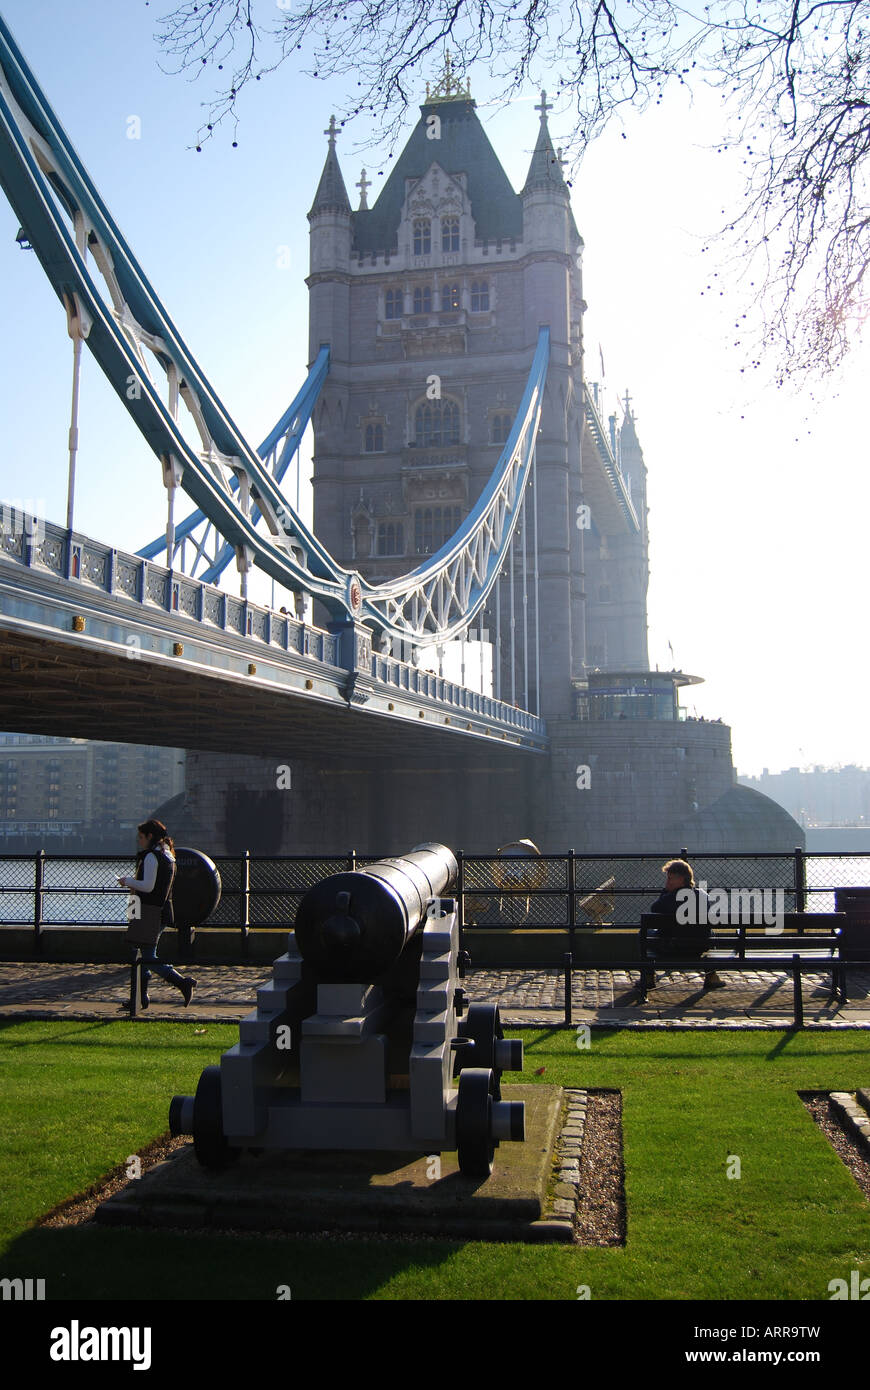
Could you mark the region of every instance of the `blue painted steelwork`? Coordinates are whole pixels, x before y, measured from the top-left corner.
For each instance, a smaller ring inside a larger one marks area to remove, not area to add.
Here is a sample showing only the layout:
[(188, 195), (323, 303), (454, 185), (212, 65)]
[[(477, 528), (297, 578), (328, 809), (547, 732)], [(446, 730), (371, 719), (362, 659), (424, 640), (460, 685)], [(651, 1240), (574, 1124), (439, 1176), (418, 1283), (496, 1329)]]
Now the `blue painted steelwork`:
[[(244, 678), (250, 661), (255, 661), (258, 683), (273, 686), (289, 696), (348, 704), (348, 668), (343, 661), (351, 651), (361, 660), (358, 675), (367, 680), (367, 710), (398, 719), (418, 720), (421, 706), (452, 733), (472, 737), (493, 736), (539, 752), (546, 747), (546, 725), (540, 717), (411, 665), (372, 653), (369, 643), (345, 647), (338, 635), (274, 612), (143, 558), (118, 550), (39, 518), (31, 517), (0, 501), (0, 632), (22, 632), (49, 642), (82, 645), (128, 659), (132, 647), (139, 660), (171, 658), (173, 639), (182, 638), (186, 660), (211, 674)], [(84, 630), (70, 629), (71, 612), (87, 615)]]
[[(245, 440), (188, 350), (122, 236), (9, 33), (0, 18), (0, 180), (53, 287), (150, 447), (238, 556), (241, 569), (255, 563), (286, 588), (313, 594), (338, 618), (360, 620), (389, 637), (421, 645), (444, 642), (463, 634), (494, 586), (516, 525), (533, 455), (549, 355), (549, 331), (541, 330), (521, 408), (488, 487), (454, 538), (422, 566), (397, 580), (375, 586), (340, 566), (298, 517), (258, 454)], [(186, 405), (200, 436), (201, 452), (191, 449), (177, 424), (179, 399)], [(162, 400), (150, 372), (146, 349), (167, 376), (168, 405)], [(90, 253), (106, 287), (99, 289), (87, 258)], [(264, 537), (255, 527), (261, 517), (270, 535)]]
[[(277, 483), (282, 481), (292, 459), (297, 453), (329, 368), (329, 346), (322, 346), (305, 382), (295, 398), (258, 449), (258, 453)], [(233, 548), (228, 544), (218, 544), (216, 538), (214, 559), (208, 557), (207, 547), (214, 532), (213, 525), (201, 510), (197, 510), (176, 526), (173, 562), (178, 558), (180, 569), (195, 576), (198, 559), (205, 557), (211, 560), (198, 577), (207, 583), (216, 583), (227, 566), (234, 558)], [(136, 553), (151, 560), (167, 548), (165, 536), (160, 536)], [(196, 554), (191, 564), (187, 566), (185, 550), (189, 539)], [(252, 513), (255, 525), (262, 515), (255, 506)], [(238, 481), (234, 476), (229, 483), (235, 493), (238, 489)], [(200, 539), (194, 539), (194, 533), (202, 527)]]

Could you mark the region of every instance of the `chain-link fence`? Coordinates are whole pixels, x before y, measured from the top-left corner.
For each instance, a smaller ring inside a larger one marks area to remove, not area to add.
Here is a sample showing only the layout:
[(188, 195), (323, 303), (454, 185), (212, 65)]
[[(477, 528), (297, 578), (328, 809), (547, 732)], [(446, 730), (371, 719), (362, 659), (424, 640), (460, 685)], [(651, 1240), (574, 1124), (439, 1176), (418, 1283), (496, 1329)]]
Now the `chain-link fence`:
[[(663, 888), (663, 855), (587, 855), (570, 852), (564, 855), (459, 856), (460, 871), (457, 889), (464, 926), (479, 928), (516, 928), (580, 932), (602, 926), (635, 927)], [(134, 859), (124, 856), (53, 856), (42, 851), (32, 856), (0, 856), (0, 926), (32, 927), (36, 934), (58, 927), (119, 927), (127, 921), (127, 893), (117, 885), (117, 877), (134, 873)], [(870, 888), (870, 854), (807, 854), (798, 850), (790, 854), (701, 854), (691, 859), (697, 883), (711, 893), (718, 889), (730, 895), (776, 890), (778, 911), (834, 912), (837, 891)], [(222, 883), (221, 901), (206, 923), (189, 925), (240, 930), (244, 941), (252, 928), (291, 928), (302, 896), (314, 884), (332, 874), (364, 866), (383, 856), (348, 854), (336, 856), (222, 856), (216, 860)]]
[(118, 877), (135, 874), (135, 858), (131, 856), (52, 856), (41, 852), (33, 856), (0, 856), (0, 926), (34, 926), (37, 930), (50, 927), (117, 926), (126, 924), (128, 893), (117, 884)]
[[(635, 926), (664, 888), (662, 869), (666, 855), (587, 855), (570, 853), (566, 856), (527, 856), (463, 857), (461, 890), (464, 925), (537, 928), (559, 927), (574, 930), (606, 925)], [(710, 893), (726, 893), (730, 904), (743, 895), (776, 891), (777, 911), (834, 911), (833, 888), (817, 886), (822, 881), (814, 857), (799, 851), (789, 854), (730, 855), (722, 853), (694, 856), (691, 860), (697, 885)], [(870, 856), (823, 856), (843, 863), (843, 871), (858, 883), (870, 882)], [(837, 887), (837, 868), (826, 865), (824, 871)]]

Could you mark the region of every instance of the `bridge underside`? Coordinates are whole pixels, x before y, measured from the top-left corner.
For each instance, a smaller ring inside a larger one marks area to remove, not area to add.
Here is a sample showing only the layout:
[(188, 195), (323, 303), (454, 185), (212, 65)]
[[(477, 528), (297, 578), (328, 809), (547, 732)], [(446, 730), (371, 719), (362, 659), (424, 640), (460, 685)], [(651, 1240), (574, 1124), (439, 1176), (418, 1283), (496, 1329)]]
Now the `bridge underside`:
[(307, 760), (388, 766), (422, 763), (482, 768), (529, 755), (495, 739), (458, 738), (456, 733), (439, 729), (433, 715), (416, 724), (367, 712), (364, 706), (337, 705), (264, 689), (253, 683), (115, 655), (8, 630), (0, 632), (0, 726), (4, 731), (147, 744), (260, 756), (291, 756)]

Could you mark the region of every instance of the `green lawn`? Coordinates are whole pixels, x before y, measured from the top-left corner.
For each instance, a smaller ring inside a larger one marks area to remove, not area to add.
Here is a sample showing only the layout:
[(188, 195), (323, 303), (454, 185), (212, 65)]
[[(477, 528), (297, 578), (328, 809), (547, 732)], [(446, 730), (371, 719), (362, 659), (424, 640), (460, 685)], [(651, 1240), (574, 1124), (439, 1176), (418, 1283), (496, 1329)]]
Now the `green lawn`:
[[(0, 1027), (0, 1276), (45, 1277), (48, 1298), (275, 1298), (278, 1285), (289, 1285), (297, 1298), (576, 1298), (577, 1285), (588, 1285), (593, 1299), (828, 1299), (828, 1282), (855, 1269), (870, 1275), (870, 1206), (801, 1104), (798, 1090), (850, 1090), (870, 1084), (870, 1037), (864, 1032), (593, 1032), (590, 1051), (578, 1051), (569, 1030), (525, 1032), (526, 1080), (619, 1089), (622, 1095), (629, 1242), (624, 1249), (590, 1249), (434, 1241), (238, 1238), (94, 1229), (28, 1230), (34, 1220), (165, 1131), (171, 1094), (193, 1092), (201, 1070), (238, 1038), (237, 1028), (211, 1024), (197, 1037), (194, 1024), (113, 1023), (31, 1022)], [(740, 1157), (741, 1178), (726, 1178), (729, 1155)]]

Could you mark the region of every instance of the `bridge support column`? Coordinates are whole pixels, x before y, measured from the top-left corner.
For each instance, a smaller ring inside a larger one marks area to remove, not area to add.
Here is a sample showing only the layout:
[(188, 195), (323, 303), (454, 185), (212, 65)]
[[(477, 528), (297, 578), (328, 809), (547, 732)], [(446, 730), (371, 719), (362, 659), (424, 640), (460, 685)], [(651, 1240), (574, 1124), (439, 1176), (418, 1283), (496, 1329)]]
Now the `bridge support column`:
[(344, 695), (349, 704), (366, 704), (373, 689), (371, 631), (358, 623), (349, 620), (328, 624), (328, 630), (337, 636), (337, 664), (346, 669), (348, 674)]
[(547, 394), (536, 451), (538, 499), (538, 527), (540, 642), (540, 713), (545, 719), (570, 715), (572, 695), (571, 680), (573, 663), (570, 488), (566, 418), (558, 397), (562, 394), (548, 376)]

